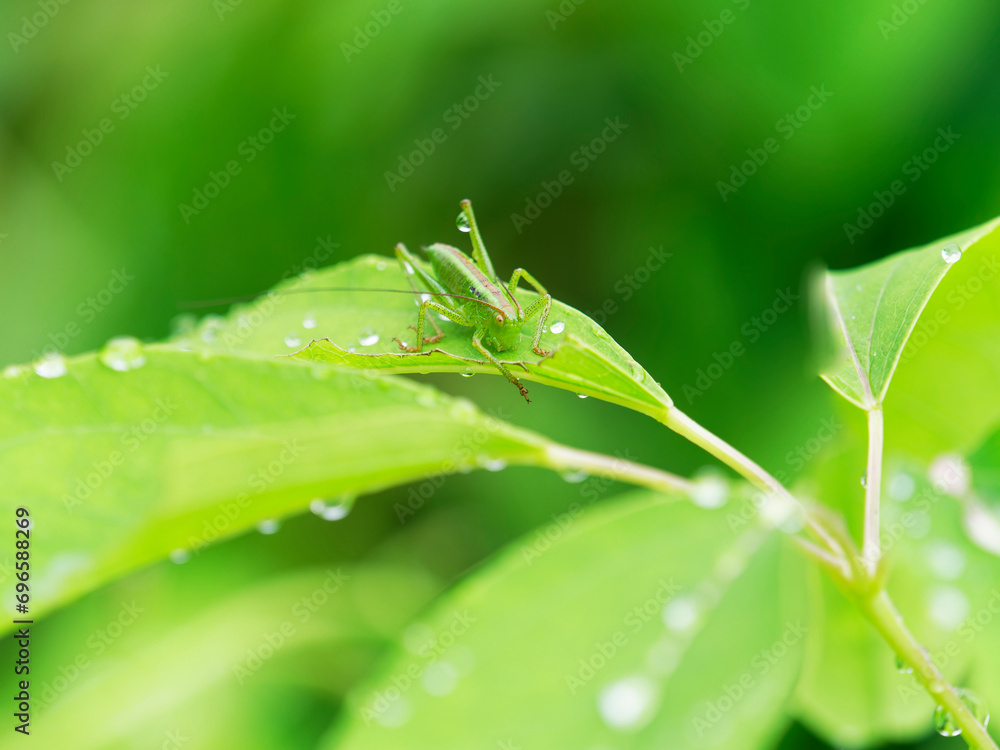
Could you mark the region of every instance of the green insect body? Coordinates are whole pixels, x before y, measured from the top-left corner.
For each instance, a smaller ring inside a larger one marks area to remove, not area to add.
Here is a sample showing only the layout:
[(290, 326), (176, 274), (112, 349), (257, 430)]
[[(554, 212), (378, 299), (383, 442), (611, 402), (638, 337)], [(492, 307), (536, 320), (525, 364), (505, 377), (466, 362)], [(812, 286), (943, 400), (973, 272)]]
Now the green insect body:
[[(432, 295), (420, 305), (416, 326), (411, 326), (417, 333), (416, 346), (409, 346), (395, 338), (401, 349), (411, 353), (420, 352), (424, 344), (434, 344), (446, 336), (433, 317), (427, 317), (428, 311), (439, 314), (454, 323), (474, 329), (472, 341), (476, 349), (514, 385), (529, 403), (528, 392), (521, 382), (490, 350), (500, 353), (518, 346), (523, 325), (535, 316), (539, 317), (532, 344), (533, 351), (541, 357), (552, 354), (539, 346), (552, 302), (551, 295), (522, 267), (515, 270), (508, 286), (498, 279), (477, 227), (470, 201), (461, 202), (461, 217), (472, 235), (473, 253), (472, 259), (455, 247), (437, 243), (425, 249), (434, 274), (424, 271), (414, 255), (401, 244), (396, 246), (396, 254), (414, 291)], [(513, 294), (522, 278), (542, 296), (525, 310)], [(423, 336), (427, 320), (436, 332), (433, 336)]]

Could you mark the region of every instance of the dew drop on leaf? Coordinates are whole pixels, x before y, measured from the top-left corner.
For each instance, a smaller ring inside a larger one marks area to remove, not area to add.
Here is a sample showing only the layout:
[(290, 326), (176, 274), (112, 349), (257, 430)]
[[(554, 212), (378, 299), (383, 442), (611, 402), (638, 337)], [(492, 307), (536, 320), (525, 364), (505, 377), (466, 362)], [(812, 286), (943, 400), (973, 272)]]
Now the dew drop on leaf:
[(456, 225), (459, 230), (466, 233), (471, 231), (471, 227), (469, 223), (468, 219), (464, 211), (459, 213), (456, 219)]
[(552, 324), (549, 329), (551, 333), (555, 334), (559, 334), (564, 332), (565, 328), (565, 323), (561, 321), (557, 321)]
[(722, 477), (714, 474), (706, 474), (695, 479), (692, 486), (692, 501), (700, 507), (708, 509), (718, 508), (724, 505), (728, 498), (728, 485)]
[(898, 672), (902, 674), (912, 674), (914, 670), (912, 666), (908, 665), (904, 659), (900, 656), (896, 654), (895, 661), (895, 666)]
[(577, 397), (581, 399), (585, 399), (589, 397), (586, 394), (578, 393), (577, 392)]
[[(990, 715), (985, 703), (971, 690), (957, 687), (956, 692), (964, 705), (983, 727), (988, 726)], [(934, 713), (934, 722), (936, 730), (943, 736), (950, 737), (961, 735), (962, 731), (944, 706), (938, 705)]]
[(587, 479), (589, 475), (586, 471), (578, 469), (573, 469), (562, 472), (561, 475), (562, 479), (568, 483), (574, 484), (581, 483)]
[(609, 727), (620, 730), (635, 731), (646, 725), (655, 714), (658, 701), (658, 690), (656, 684), (646, 676), (636, 675), (619, 680), (604, 687), (598, 695), (598, 710), (602, 719)]
[(297, 334), (293, 333), (288, 333), (284, 338), (284, 342), (287, 347), (292, 348), (296, 348), (302, 346), (302, 339)]
[(954, 263), (961, 259), (962, 255), (962, 250), (956, 243), (951, 243), (942, 248), (941, 253), (942, 259), (949, 265)]
[(307, 313), (303, 320), (302, 324), (304, 328), (308, 329), (312, 329), (316, 328), (318, 323), (315, 315), (311, 313)]
[(142, 367), (146, 362), (146, 358), (143, 352), (142, 344), (136, 339), (132, 337), (117, 337), (108, 341), (99, 355), (99, 360), (106, 366), (115, 371), (124, 372)]
[(699, 617), (699, 608), (694, 598), (690, 596), (680, 596), (666, 603), (662, 611), (662, 620), (668, 629), (675, 632), (683, 632), (695, 625)]
[(276, 519), (265, 519), (257, 524), (257, 529), (261, 534), (268, 535), (275, 534), (280, 528), (280, 522)]
[(46, 355), (34, 365), (34, 370), (37, 375), (44, 378), (51, 379), (61, 377), (67, 373), (67, 369), (65, 359), (60, 354)]
[(369, 327), (365, 327), (358, 335), (358, 341), (361, 346), (371, 346), (377, 343), (380, 339), (379, 334)]
[(349, 515), (355, 502), (355, 498), (351, 496), (344, 496), (331, 501), (321, 498), (317, 498), (311, 501), (310, 506), (310, 511), (324, 520), (329, 521), (336, 521), (341, 520)]
[(507, 468), (507, 461), (503, 459), (493, 459), (488, 456), (485, 455), (477, 457), (477, 465), (491, 472), (497, 472)]

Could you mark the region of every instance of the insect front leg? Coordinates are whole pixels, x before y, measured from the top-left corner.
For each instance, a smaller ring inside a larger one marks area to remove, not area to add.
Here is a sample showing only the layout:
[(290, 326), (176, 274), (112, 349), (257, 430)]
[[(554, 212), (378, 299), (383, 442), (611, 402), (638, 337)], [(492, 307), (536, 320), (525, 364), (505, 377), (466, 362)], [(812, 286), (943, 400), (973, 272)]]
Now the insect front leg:
[(522, 278), (534, 287), (535, 290), (541, 295), (548, 295), (547, 291), (529, 272), (522, 268), (516, 268), (510, 280), (509, 289), (511, 293), (515, 292), (519, 283)]
[(435, 336), (424, 338), (423, 333), (427, 310), (431, 310), (439, 313), (459, 325), (471, 327), (476, 324), (463, 313), (455, 309), (451, 309), (433, 300), (427, 300), (422, 303), (418, 312), (418, 322), (415, 328), (417, 339), (415, 346), (407, 346), (397, 338), (392, 339), (399, 344), (400, 349), (409, 353), (420, 352), (424, 343), (435, 343), (441, 340), (445, 335), (432, 317), (431, 321), (437, 332)]
[(529, 404), (528, 392), (519, 379), (502, 363), (490, 352), (486, 349), (481, 340), (482, 332), (477, 330), (472, 339), (473, 344), (478, 351), (500, 371), (508, 381), (518, 388), (519, 392)]
[(525, 314), (525, 319), (529, 319), (540, 311), (541, 313), (540, 317), (533, 340), (533, 351), (540, 356), (546, 357), (552, 354), (552, 351), (546, 350), (540, 348), (540, 342), (543, 332), (545, 323), (550, 312), (552, 301), (551, 295), (546, 294), (526, 309)]

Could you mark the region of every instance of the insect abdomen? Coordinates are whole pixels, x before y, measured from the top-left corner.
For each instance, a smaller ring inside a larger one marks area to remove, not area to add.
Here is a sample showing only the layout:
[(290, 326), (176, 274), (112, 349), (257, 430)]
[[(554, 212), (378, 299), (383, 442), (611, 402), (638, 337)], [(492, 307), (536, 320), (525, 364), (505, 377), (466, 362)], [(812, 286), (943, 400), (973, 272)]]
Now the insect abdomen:
[(477, 298), (493, 306), (503, 307), (508, 304), (504, 296), (492, 280), (483, 273), (468, 256), (458, 249), (444, 244), (436, 243), (426, 250), (437, 279), (451, 293)]

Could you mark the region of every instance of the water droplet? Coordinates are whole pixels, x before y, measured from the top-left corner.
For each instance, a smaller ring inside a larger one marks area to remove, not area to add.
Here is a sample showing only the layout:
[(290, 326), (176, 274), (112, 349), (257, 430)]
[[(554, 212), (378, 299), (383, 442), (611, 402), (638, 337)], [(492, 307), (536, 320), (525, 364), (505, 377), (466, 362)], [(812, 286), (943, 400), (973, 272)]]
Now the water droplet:
[(185, 564), (190, 558), (190, 554), (186, 549), (178, 548), (170, 552), (169, 559), (176, 564)]
[(346, 495), (335, 500), (329, 501), (318, 497), (310, 502), (310, 511), (324, 520), (329, 521), (338, 521), (348, 516), (353, 508), (355, 502), (355, 498)]
[(132, 337), (118, 337), (109, 340), (99, 355), (99, 360), (105, 365), (111, 369), (119, 372), (123, 372), (142, 367), (146, 362), (141, 342)]
[(26, 371), (24, 367), (17, 365), (9, 365), (3, 369), (2, 374), (3, 378), (14, 378), (18, 377)]
[(457, 215), (456, 222), (457, 228), (461, 231), (466, 233), (471, 231), (471, 227), (467, 216), (463, 210)]
[(963, 525), (969, 537), (978, 547), (1000, 556), (1000, 517), (982, 504), (977, 502), (969, 505), (963, 518)]
[(954, 263), (961, 259), (962, 255), (962, 250), (956, 243), (950, 243), (941, 249), (941, 257), (949, 265)]
[(563, 480), (572, 484), (581, 483), (585, 481), (589, 476), (586, 471), (579, 469), (572, 469), (560, 473)]
[(34, 372), (41, 377), (50, 379), (61, 377), (67, 373), (67, 369), (65, 359), (60, 354), (52, 354), (44, 357), (34, 364)]
[(469, 368), (467, 368), (461, 373), (461, 377), (467, 378), (471, 377), (475, 374), (470, 366)]
[(183, 313), (173, 317), (170, 323), (171, 334), (176, 337), (185, 336), (194, 332), (197, 324), (197, 317), (192, 313)]
[(896, 654), (895, 661), (895, 665), (898, 672), (902, 674), (912, 674), (914, 670), (912, 666), (908, 665), (904, 659), (900, 656)]
[(860, 483), (862, 487), (867, 487), (867, 472), (864, 472), (861, 477), (860, 479)]
[(634, 675), (620, 680), (604, 687), (598, 695), (598, 708), (600, 716), (607, 725), (614, 729), (629, 731), (637, 731), (647, 724), (654, 716), (659, 696), (656, 684), (646, 676)]
[(421, 682), (425, 691), (431, 695), (439, 697), (445, 696), (453, 692), (458, 682), (459, 675), (456, 669), (449, 663), (445, 661), (436, 661), (426, 667), (421, 678)]
[(890, 498), (898, 502), (905, 502), (911, 498), (915, 490), (915, 481), (910, 475), (901, 471), (895, 473), (889, 478), (887, 486), (887, 492)]
[[(964, 705), (983, 727), (988, 727), (990, 715), (985, 703), (973, 691), (963, 688), (956, 688), (956, 692)], [(936, 730), (943, 736), (950, 737), (961, 735), (962, 731), (948, 711), (940, 704), (934, 711), (934, 722)]]
[(552, 323), (549, 329), (551, 333), (556, 334), (564, 333), (563, 332), (565, 329), (565, 323), (561, 321), (556, 322)]
[(318, 323), (315, 315), (311, 313), (307, 313), (302, 322), (302, 326), (307, 329), (313, 329), (317, 327)]
[(695, 479), (692, 486), (692, 501), (700, 507), (709, 509), (722, 507), (727, 502), (729, 489), (726, 481), (720, 476), (713, 474), (706, 474)]
[(634, 380), (641, 383), (645, 381), (647, 377), (646, 371), (638, 363), (633, 360), (630, 363), (631, 374)]
[(376, 266), (377, 270), (382, 271), (386, 269), (387, 265), (384, 261), (377, 261)]
[(662, 620), (668, 629), (677, 632), (684, 632), (691, 628), (699, 620), (699, 610), (696, 600), (691, 596), (681, 596), (669, 601), (662, 609)]
[(970, 604), (965, 594), (959, 589), (953, 586), (938, 586), (930, 593), (929, 611), (930, 619), (941, 628), (949, 632), (958, 628), (966, 619), (970, 610)]
[(577, 397), (581, 399), (585, 399), (588, 398), (588, 395), (580, 393), (576, 393)]
[(477, 464), (488, 471), (493, 472), (501, 471), (507, 467), (507, 461), (503, 459), (492, 459), (488, 456), (484, 455), (477, 458)]
[(274, 534), (279, 530), (281, 525), (279, 520), (275, 519), (267, 519), (257, 523), (257, 529), (261, 534), (268, 535)]
[(379, 334), (369, 327), (365, 327), (358, 335), (358, 341), (361, 346), (371, 346), (377, 343), (380, 339)]
[(218, 332), (225, 327), (226, 321), (222, 316), (213, 314), (207, 316), (202, 320), (200, 334), (201, 340), (205, 343), (212, 343), (216, 338)]
[(302, 346), (302, 340), (297, 334), (293, 333), (288, 333), (284, 338), (284, 342), (287, 347), (292, 348), (296, 348)]

